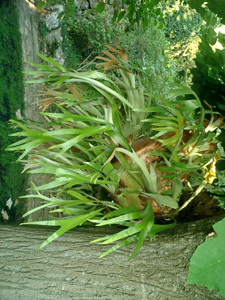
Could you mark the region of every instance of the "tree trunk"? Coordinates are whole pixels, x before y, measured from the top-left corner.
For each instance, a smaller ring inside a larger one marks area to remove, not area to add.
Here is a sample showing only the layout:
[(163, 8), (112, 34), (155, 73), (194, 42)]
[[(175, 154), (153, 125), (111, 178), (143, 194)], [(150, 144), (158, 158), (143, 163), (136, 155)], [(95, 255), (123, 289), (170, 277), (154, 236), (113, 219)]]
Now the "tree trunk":
[(0, 238), (1, 242), (0, 251), (1, 258), (0, 265), (0, 300), (46, 299), (63, 300), (71, 299), (84, 300), (88, 299), (109, 300), (138, 300), (194, 300), (211, 300), (224, 299), (214, 291), (210, 291), (206, 288), (193, 285), (184, 285), (187, 278), (189, 261), (197, 246), (204, 241), (208, 233), (212, 232), (212, 225), (222, 216), (212, 219), (206, 219), (190, 223), (183, 223), (170, 230), (163, 232), (154, 241), (146, 241), (140, 250), (132, 260), (127, 260), (134, 246), (132, 245), (122, 248), (102, 259), (97, 258), (110, 246), (88, 243), (94, 239), (114, 232), (119, 229), (113, 227), (103, 228), (82, 227), (65, 234), (40, 251), (37, 249), (48, 236), (54, 232), (54, 228), (0, 225)]

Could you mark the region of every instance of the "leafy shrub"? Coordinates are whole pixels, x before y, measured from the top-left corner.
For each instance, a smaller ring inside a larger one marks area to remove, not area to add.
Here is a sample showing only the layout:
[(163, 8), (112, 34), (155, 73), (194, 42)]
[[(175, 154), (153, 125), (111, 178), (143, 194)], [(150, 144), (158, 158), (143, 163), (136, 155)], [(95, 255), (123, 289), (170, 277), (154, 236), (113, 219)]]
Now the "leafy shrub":
[(180, 0), (168, 0), (162, 4), (165, 22), (165, 34), (169, 41), (171, 45), (177, 44), (181, 45), (187, 44), (188, 41), (193, 39), (197, 35), (199, 35), (200, 27), (202, 23), (202, 18), (195, 10), (191, 9), (189, 5), (184, 1), (181, 4)]
[(182, 82), (191, 83), (191, 75), (190, 71), (194, 66), (194, 58), (196, 54), (198, 47), (199, 40), (200, 28), (202, 21), (200, 14), (198, 13), (187, 4), (187, 1), (173, 0), (168, 0), (170, 1), (165, 1), (161, 4), (163, 12), (165, 24), (164, 29), (166, 38), (170, 46), (169, 49), (169, 56), (173, 61), (176, 67), (178, 79)]
[[(17, 200), (20, 195), (25, 193), (25, 176), (21, 175), (22, 166), (15, 162), (18, 156), (17, 154), (6, 152), (5, 151), (8, 145), (15, 141), (15, 138), (9, 138), (9, 134), (13, 132), (8, 123), (9, 119), (14, 118), (16, 110), (23, 108), (23, 87), (22, 64), (22, 58), (21, 39), (19, 29), (18, 31), (19, 25), (16, 4), (11, 1), (3, 0), (0, 5), (0, 41), (0, 94), (0, 171), (0, 211), (8, 213), (9, 221), (21, 220), (23, 204), (21, 200), (19, 205), (15, 206)], [(14, 205), (10, 209), (6, 205), (7, 200), (11, 198)], [(0, 220), (2, 220), (2, 214), (0, 214)]]
[(85, 19), (86, 18), (70, 18), (67, 20), (65, 22), (70, 39), (74, 45), (81, 55), (83, 61), (85, 59), (90, 55), (93, 54), (92, 57), (93, 58), (103, 50), (105, 44), (108, 44), (110, 41), (115, 47), (115, 44), (126, 29), (129, 22), (125, 19), (119, 22), (112, 24), (111, 20), (112, 20), (111, 16), (109, 12), (105, 12), (100, 15), (98, 14)]
[[(130, 57), (133, 65), (144, 70), (151, 80), (154, 91), (158, 93), (164, 92), (176, 75), (176, 69), (174, 64), (170, 62), (166, 53), (167, 45), (163, 30), (152, 24), (145, 28), (134, 26), (130, 29), (128, 20), (124, 17), (120, 22), (112, 23), (112, 17), (109, 11), (101, 13), (93, 16), (88, 19), (77, 19), (71, 18), (63, 23), (64, 32), (66, 32), (65, 41), (69, 41), (71, 51), (66, 51), (70, 56), (73, 52), (76, 57), (80, 54), (80, 61), (84, 60), (89, 56), (89, 60), (93, 59), (98, 54), (103, 50), (105, 44), (109, 44), (113, 46), (119, 45), (130, 53)], [(67, 63), (66, 65), (71, 68), (71, 64)], [(72, 59), (68, 59), (71, 63)]]
[[(206, 22), (201, 29), (201, 42), (199, 46), (199, 51), (197, 54), (195, 61), (196, 67), (191, 70), (193, 77), (193, 87), (194, 91), (198, 94), (200, 98), (205, 100), (215, 109), (220, 110), (224, 115), (225, 107), (225, 76), (224, 72), (225, 58), (225, 52), (224, 48), (225, 42), (225, 33), (215, 31), (215, 28), (218, 24), (218, 18), (214, 14), (210, 12), (206, 12), (205, 16)], [(212, 47), (218, 42), (220, 42), (222, 46), (222, 49)]]
[[(181, 85), (171, 88), (166, 99), (155, 95), (153, 99), (147, 85), (144, 90), (141, 80), (143, 74), (136, 78), (133, 72), (128, 69), (127, 55), (121, 47), (113, 48), (108, 46), (109, 51), (105, 51), (100, 64), (106, 70), (114, 70), (114, 76), (108, 76), (102, 72), (94, 71), (81, 72), (68, 70), (53, 60), (42, 55), (40, 57), (53, 66), (38, 64), (38, 70), (31, 75), (38, 75), (36, 79), (29, 82), (43, 84), (48, 88), (42, 101), (43, 114), (49, 122), (45, 124), (11, 121), (20, 130), (12, 136), (22, 137), (20, 141), (10, 146), (9, 150), (22, 152), (18, 160), (23, 160), (29, 152), (26, 168), (33, 174), (48, 174), (48, 182), (35, 188), (37, 196), (44, 201), (40, 206), (28, 212), (25, 216), (45, 207), (53, 208), (52, 212), (59, 212), (64, 217), (52, 220), (33, 222), (32, 224), (60, 226), (58, 230), (43, 243), (41, 248), (65, 232), (88, 221), (95, 223), (99, 226), (115, 224), (124, 226), (120, 232), (97, 240), (107, 244), (117, 241), (103, 256), (125, 245), (137, 242), (131, 257), (137, 252), (147, 236), (154, 238), (155, 234), (175, 225), (175, 217), (208, 183), (212, 183), (215, 177), (215, 165), (220, 155), (220, 149), (216, 147), (217, 141), (215, 131), (222, 121), (216, 118), (214, 113), (205, 111), (199, 99), (190, 88)], [(189, 176), (199, 178), (199, 185), (193, 189), (189, 199), (180, 208), (178, 201), (183, 189), (190, 187)], [(169, 224), (157, 224), (157, 218), (170, 220)], [(40, 194), (45, 190), (51, 191), (49, 197)], [(184, 100), (184, 95), (189, 95), (189, 100)], [(207, 112), (210, 120), (204, 119)]]
[(66, 26), (67, 22), (64, 21), (60, 23), (61, 25), (61, 30), (63, 39), (62, 43), (62, 47), (65, 57), (65, 66), (72, 69), (77, 69), (80, 64), (82, 61), (83, 60), (82, 55), (79, 51), (74, 42), (71, 38), (69, 32), (67, 25)]
[[(192, 82), (193, 82), (192, 88), (195, 91), (202, 101), (206, 101), (213, 109), (219, 111), (224, 117), (225, 107), (225, 75), (224, 71), (225, 61), (225, 52), (224, 48), (225, 42), (225, 33), (216, 30), (220, 21), (217, 16), (206, 8), (196, 6), (205, 21), (201, 28), (201, 41), (199, 45), (199, 50), (196, 56), (195, 61), (195, 67), (190, 70), (193, 76)], [(220, 139), (225, 147), (225, 136), (224, 125)], [(225, 11), (225, 2), (221, 2), (221, 6), (219, 7), (224, 7)], [(216, 47), (220, 42), (220, 48)], [(220, 13), (220, 10), (217, 12)]]

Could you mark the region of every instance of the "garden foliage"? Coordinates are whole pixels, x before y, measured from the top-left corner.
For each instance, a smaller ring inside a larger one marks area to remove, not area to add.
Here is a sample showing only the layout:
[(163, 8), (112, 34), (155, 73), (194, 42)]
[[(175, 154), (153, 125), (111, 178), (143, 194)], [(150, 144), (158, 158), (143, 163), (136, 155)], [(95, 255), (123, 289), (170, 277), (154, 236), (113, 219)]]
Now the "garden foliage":
[(182, 2), (182, 4), (180, 0), (169, 0), (162, 2), (161, 7), (163, 13), (165, 25), (164, 28), (165, 34), (169, 41), (171, 45), (177, 44), (178, 42), (180, 46), (187, 45), (189, 41), (196, 37), (199, 33), (201, 24), (202, 23), (202, 19), (199, 13), (198, 13), (193, 9), (191, 9), (187, 2)]
[[(105, 46), (105, 44), (109, 44), (113, 46), (119, 45), (129, 53), (132, 64), (146, 72), (151, 79), (151, 82), (155, 93), (162, 94), (173, 80), (176, 76), (177, 69), (169, 60), (168, 56), (165, 52), (168, 46), (168, 42), (163, 31), (158, 29), (155, 25), (151, 24), (146, 28), (139, 27), (135, 25), (130, 30), (130, 24), (128, 19), (124, 18), (120, 21), (112, 24), (112, 12), (104, 12), (101, 14), (96, 14), (88, 19), (72, 17), (62, 22), (64, 44), (64, 48), (66, 55), (66, 67), (71, 68), (78, 67), (77, 60), (77, 56), (81, 63), (87, 60), (93, 63), (90, 67), (94, 68), (94, 58), (101, 53)], [(71, 58), (71, 54), (76, 57), (73, 62)]]
[[(21, 174), (22, 169), (20, 164), (14, 162), (18, 156), (17, 154), (4, 151), (10, 144), (14, 142), (15, 138), (9, 136), (12, 131), (9, 124), (9, 119), (15, 118), (15, 112), (19, 109), (23, 109), (23, 86), (22, 63), (22, 58), (21, 39), (19, 29), (18, 31), (19, 25), (16, 4), (11, 1), (3, 0), (0, 4), (0, 77), (0, 213), (0, 221), (3, 217), (6, 221), (9, 217), (9, 221), (20, 221), (22, 216), (22, 207), (21, 203), (15, 207), (19, 196), (25, 193), (25, 176)], [(7, 206), (7, 201), (8, 201), (14, 203)]]
[(196, 55), (198, 48), (199, 39), (200, 31), (200, 27), (203, 20), (199, 13), (198, 13), (188, 5), (187, 1), (173, 0), (168, 0), (160, 3), (163, 14), (165, 25), (163, 31), (168, 42), (167, 51), (171, 60), (175, 66), (174, 70), (176, 70), (176, 77), (179, 81), (184, 82), (190, 84), (192, 80), (190, 70), (195, 66), (194, 59)]

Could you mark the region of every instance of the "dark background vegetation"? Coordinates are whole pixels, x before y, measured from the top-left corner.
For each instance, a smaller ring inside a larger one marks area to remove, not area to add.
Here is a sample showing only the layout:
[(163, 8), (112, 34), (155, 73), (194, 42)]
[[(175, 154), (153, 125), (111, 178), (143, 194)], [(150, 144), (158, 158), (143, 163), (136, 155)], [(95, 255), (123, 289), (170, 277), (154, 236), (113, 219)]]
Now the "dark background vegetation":
[[(15, 118), (15, 112), (19, 109), (23, 110), (23, 86), (22, 63), (22, 57), (21, 38), (19, 30), (19, 23), (17, 9), (15, 1), (1, 0), (0, 5), (0, 87), (0, 213), (2, 210), (6, 211), (9, 217), (9, 221), (20, 221), (23, 211), (23, 203), (18, 197), (25, 194), (26, 182), (26, 176), (21, 174), (22, 166), (14, 161), (17, 159), (17, 154), (5, 151), (8, 145), (15, 141), (14, 137), (9, 137), (9, 135), (12, 131), (8, 121)], [(6, 202), (10, 197), (13, 202), (11, 209), (6, 206)], [(2, 220), (2, 214), (0, 214), (0, 220)], [(19, 200), (18, 205), (16, 200)]]

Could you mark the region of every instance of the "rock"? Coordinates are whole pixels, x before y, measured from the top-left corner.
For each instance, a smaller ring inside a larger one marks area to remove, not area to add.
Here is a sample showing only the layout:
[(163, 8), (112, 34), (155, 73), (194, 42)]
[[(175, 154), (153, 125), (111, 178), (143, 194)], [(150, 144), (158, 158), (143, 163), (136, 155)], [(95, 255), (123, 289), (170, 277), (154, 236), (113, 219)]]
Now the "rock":
[(63, 6), (61, 5), (56, 5), (51, 7), (51, 9), (54, 11), (49, 14), (46, 14), (45, 16), (45, 20), (46, 26), (49, 31), (55, 29), (59, 27), (59, 23), (58, 16), (62, 11), (63, 13)]

